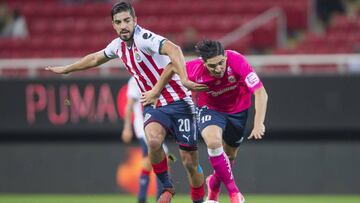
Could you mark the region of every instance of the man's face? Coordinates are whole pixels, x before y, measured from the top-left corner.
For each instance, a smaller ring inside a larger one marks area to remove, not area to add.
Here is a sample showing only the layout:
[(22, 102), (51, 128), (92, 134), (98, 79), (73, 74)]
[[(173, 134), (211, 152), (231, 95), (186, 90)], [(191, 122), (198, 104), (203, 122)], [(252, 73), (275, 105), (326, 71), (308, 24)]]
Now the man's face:
[(205, 62), (204, 63), (210, 74), (211, 75), (217, 78), (222, 78), (224, 75), (226, 67), (226, 63), (227, 57), (223, 55), (219, 55), (212, 58), (210, 58)]
[(136, 23), (136, 18), (134, 19), (130, 14), (130, 12), (124, 11), (125, 12), (121, 12), (114, 15), (113, 18), (112, 24), (114, 29), (115, 29), (121, 40), (126, 41), (131, 40), (133, 36)]

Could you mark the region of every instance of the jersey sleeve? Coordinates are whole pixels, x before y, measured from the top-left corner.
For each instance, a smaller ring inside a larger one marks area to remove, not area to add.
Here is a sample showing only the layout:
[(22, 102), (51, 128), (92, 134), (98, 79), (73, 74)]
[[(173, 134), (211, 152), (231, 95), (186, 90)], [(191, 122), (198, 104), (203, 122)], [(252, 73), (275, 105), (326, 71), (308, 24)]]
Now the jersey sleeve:
[(160, 52), (162, 46), (166, 40), (167, 39), (150, 31), (143, 29), (139, 34), (137, 37), (138, 41), (137, 46), (141, 48), (144, 52), (150, 55), (152, 55), (156, 53), (158, 54), (162, 54)]
[(190, 60), (189, 62), (186, 62), (186, 69), (188, 77), (189, 80), (194, 82), (195, 80), (194, 74), (193, 71), (193, 64)]
[(108, 58), (112, 59), (120, 57), (119, 56), (119, 52), (121, 51), (120, 48), (120, 42), (118, 38), (116, 39), (115, 39), (109, 44), (107, 46), (104, 50), (104, 55)]
[(229, 62), (235, 73), (239, 74), (251, 92), (253, 92), (259, 88), (263, 86), (263, 85), (260, 79), (256, 73), (243, 55), (237, 52), (233, 51), (227, 51), (228, 57)]
[(130, 78), (128, 82), (127, 97), (130, 98), (134, 99), (135, 100), (139, 100), (141, 96), (141, 94), (136, 82), (134, 78), (132, 78), (134, 77)]

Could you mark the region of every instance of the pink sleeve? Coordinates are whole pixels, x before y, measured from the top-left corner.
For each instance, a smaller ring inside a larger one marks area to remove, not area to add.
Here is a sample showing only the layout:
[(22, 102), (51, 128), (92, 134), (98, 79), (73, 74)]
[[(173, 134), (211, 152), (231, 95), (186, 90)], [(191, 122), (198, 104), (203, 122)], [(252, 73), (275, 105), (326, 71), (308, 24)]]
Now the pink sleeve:
[(186, 63), (186, 69), (188, 77), (189, 80), (191, 81), (195, 81), (194, 70), (194, 63), (191, 61), (187, 62)]
[(245, 82), (245, 83), (251, 92), (253, 92), (257, 89), (263, 86), (263, 85), (260, 79), (256, 73), (243, 55), (237, 52), (233, 51), (227, 51), (227, 54), (229, 62), (228, 62), (231, 67), (232, 67), (234, 72), (241, 76), (241, 77)]

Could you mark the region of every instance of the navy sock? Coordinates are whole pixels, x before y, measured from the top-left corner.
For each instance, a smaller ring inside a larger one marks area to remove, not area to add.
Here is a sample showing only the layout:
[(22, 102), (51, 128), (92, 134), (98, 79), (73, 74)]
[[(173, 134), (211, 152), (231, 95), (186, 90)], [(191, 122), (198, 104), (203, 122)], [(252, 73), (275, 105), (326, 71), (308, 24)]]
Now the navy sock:
[(143, 173), (142, 174), (140, 178), (140, 188), (138, 196), (139, 201), (141, 201), (146, 200), (148, 187), (149, 183), (149, 174)]
[(161, 173), (157, 173), (156, 175), (157, 177), (161, 182), (164, 188), (173, 188), (173, 186), (168, 173), (166, 170), (165, 172)]
[(164, 188), (163, 187), (161, 182), (157, 177), (156, 180), (157, 192), (156, 199), (160, 199), (159, 198)]

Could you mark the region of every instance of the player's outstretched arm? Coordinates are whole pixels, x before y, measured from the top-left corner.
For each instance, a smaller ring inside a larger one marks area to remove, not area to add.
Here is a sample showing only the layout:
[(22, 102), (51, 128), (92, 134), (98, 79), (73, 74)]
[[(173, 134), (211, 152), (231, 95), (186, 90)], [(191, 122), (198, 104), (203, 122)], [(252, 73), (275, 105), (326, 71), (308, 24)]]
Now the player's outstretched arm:
[(131, 118), (132, 120), (133, 107), (136, 101), (132, 98), (128, 98), (127, 101), (127, 102), (124, 121), (124, 127), (122, 133), (122, 138), (123, 142), (127, 143), (131, 142), (131, 140), (133, 136), (132, 125), (132, 123)]
[[(171, 62), (173, 65), (173, 71), (179, 75), (181, 80), (182, 84), (189, 89), (195, 91), (204, 91), (209, 90), (207, 86), (203, 84), (198, 84), (189, 80), (187, 74), (185, 65), (185, 61), (181, 48), (170, 41), (166, 40), (163, 45), (160, 53), (163, 54), (168, 55), (171, 60)], [(166, 83), (168, 82), (167, 80)]]
[(72, 64), (64, 66), (53, 66), (55, 67), (50, 66), (45, 68), (47, 70), (51, 71), (55, 73), (61, 74), (65, 74), (76, 71), (85, 70), (94, 67), (98, 66), (110, 60), (110, 59), (105, 56), (103, 51), (99, 51), (88, 55), (84, 57), (78, 61)]
[(254, 91), (255, 99), (255, 109), (254, 126), (252, 131), (248, 139), (256, 138), (254, 139), (262, 139), (262, 135), (263, 137), (265, 133), (265, 127), (264, 123), (266, 112), (267, 106), (268, 96), (264, 87), (262, 87)]

